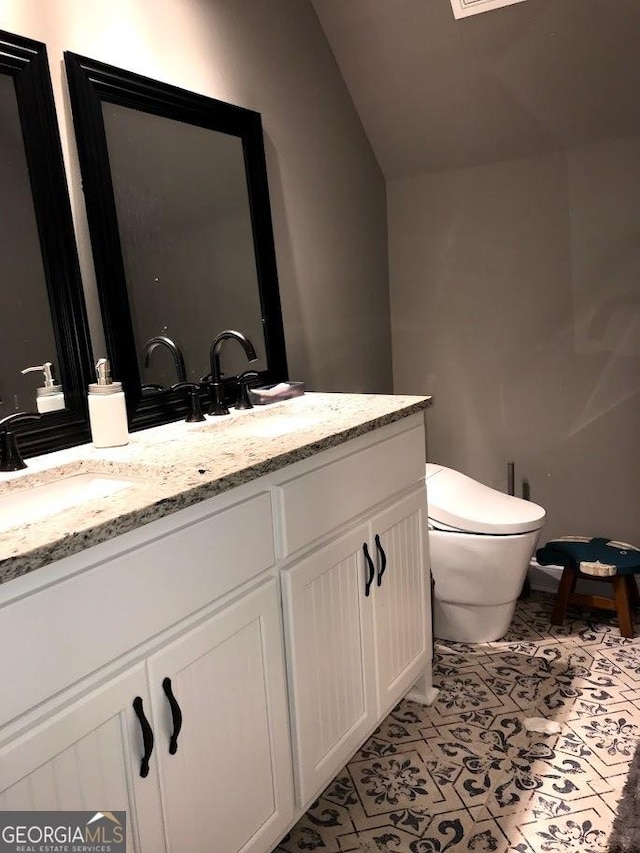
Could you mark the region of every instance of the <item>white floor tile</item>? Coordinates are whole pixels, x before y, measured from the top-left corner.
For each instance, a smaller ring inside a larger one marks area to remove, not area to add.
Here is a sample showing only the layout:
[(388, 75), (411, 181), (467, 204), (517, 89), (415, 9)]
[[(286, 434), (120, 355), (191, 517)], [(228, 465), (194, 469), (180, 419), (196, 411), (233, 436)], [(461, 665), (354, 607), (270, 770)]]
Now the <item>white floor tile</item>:
[[(537, 594), (519, 603), (508, 635), (501, 641), (480, 645), (437, 643), (433, 679), (440, 692), (432, 708), (405, 701), (396, 707), (276, 850), (285, 853), (317, 850), (323, 853), (422, 853), (490, 850), (496, 853), (603, 853), (632, 756), (640, 736), (640, 639), (621, 639), (613, 614), (573, 608), (562, 626), (550, 626), (553, 596)], [(560, 722), (560, 734), (546, 735), (525, 732), (523, 721), (526, 716), (541, 716)]]

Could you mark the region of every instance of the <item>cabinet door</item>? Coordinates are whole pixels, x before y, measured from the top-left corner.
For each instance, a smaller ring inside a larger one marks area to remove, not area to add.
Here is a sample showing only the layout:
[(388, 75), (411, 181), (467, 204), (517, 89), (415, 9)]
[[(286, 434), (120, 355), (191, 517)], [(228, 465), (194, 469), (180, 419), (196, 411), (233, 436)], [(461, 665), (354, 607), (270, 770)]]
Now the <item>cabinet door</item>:
[(374, 725), (376, 714), (375, 678), (372, 666), (371, 597), (364, 596), (367, 568), (362, 549), (368, 535), (367, 525), (363, 524), (339, 539), (328, 544), (283, 572), (283, 591), (294, 737), (295, 764), (299, 805), (304, 807), (347, 761)]
[(151, 757), (151, 771), (144, 779), (140, 775), (143, 747), (140, 726), (133, 710), (133, 701), (136, 696), (142, 697), (144, 711), (151, 725), (149, 696), (146, 690), (146, 671), (141, 663), (13, 740), (0, 750), (0, 810), (36, 810), (127, 811), (127, 849), (139, 853), (162, 853), (165, 849), (162, 825), (159, 787), (154, 752)]
[[(293, 816), (293, 789), (279, 601), (276, 580), (271, 580), (236, 600), (150, 658), (147, 662), (154, 713), (158, 722), (158, 755), (167, 842), (169, 853), (230, 853), (268, 850), (277, 843)], [(168, 751), (175, 722), (162, 684), (169, 677), (171, 691), (182, 712), (182, 725), (174, 755)]]
[(430, 589), (427, 537), (426, 501), (424, 489), (420, 489), (371, 519), (372, 552), (375, 556), (377, 573), (373, 603), (377, 687), (380, 704), (378, 716), (384, 716), (407, 691), (426, 668), (431, 654), (429, 597)]

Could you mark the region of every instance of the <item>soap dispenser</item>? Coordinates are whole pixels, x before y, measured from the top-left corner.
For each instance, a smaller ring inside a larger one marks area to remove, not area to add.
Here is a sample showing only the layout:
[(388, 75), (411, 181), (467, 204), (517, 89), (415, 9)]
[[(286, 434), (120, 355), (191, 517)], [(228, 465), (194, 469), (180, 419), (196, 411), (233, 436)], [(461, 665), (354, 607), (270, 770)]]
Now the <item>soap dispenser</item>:
[(21, 371), (22, 375), (32, 372), (42, 371), (44, 378), (44, 385), (36, 389), (36, 403), (37, 411), (41, 414), (62, 410), (65, 408), (65, 400), (61, 384), (56, 383), (53, 373), (53, 364), (50, 362), (46, 362), (42, 365), (29, 367)]
[(128, 444), (129, 438), (125, 397), (121, 382), (112, 381), (109, 360), (101, 357), (96, 364), (96, 373), (97, 381), (88, 386), (88, 401), (91, 433), (94, 446), (98, 448), (116, 447)]

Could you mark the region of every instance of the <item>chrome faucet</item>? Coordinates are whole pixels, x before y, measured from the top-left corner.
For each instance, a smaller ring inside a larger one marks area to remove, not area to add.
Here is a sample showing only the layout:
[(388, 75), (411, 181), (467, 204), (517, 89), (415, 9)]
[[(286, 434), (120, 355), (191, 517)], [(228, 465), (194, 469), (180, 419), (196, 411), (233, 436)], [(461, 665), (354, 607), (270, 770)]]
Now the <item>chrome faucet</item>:
[(39, 413), (16, 412), (5, 417), (0, 420), (0, 471), (5, 472), (10, 472), (20, 470), (27, 467), (22, 457), (16, 441), (16, 436), (12, 428), (14, 424), (31, 420), (38, 420), (42, 417)]
[(149, 367), (150, 358), (155, 349), (159, 347), (164, 347), (169, 350), (173, 358), (176, 370), (177, 376), (179, 382), (187, 382), (187, 377), (185, 363), (182, 352), (172, 339), (163, 335), (159, 335), (148, 340), (144, 346), (143, 353), (144, 367)]
[(250, 340), (241, 333), (233, 330), (226, 330), (218, 334), (211, 345), (210, 354), (211, 377), (210, 388), (212, 408), (210, 414), (217, 416), (229, 414), (229, 410), (225, 403), (220, 360), (222, 346), (226, 340), (235, 340), (242, 345), (249, 362), (253, 362), (257, 360), (256, 352)]

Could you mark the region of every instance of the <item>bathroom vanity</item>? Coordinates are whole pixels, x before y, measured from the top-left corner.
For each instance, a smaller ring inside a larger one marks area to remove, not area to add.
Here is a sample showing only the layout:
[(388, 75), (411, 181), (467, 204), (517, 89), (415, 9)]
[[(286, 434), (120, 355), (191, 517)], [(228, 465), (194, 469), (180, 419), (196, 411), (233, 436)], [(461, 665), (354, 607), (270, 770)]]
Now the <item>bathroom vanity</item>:
[[(30, 465), (28, 477), (42, 484), (61, 473), (101, 469), (105, 476), (129, 477), (133, 484), (105, 498), (54, 514), (0, 537), (0, 609), (1, 677), (0, 716), (0, 809), (126, 809), (130, 849), (141, 853), (266, 852), (272, 849), (402, 696), (414, 687), (417, 700), (431, 700), (431, 639), (426, 511), (424, 411), (430, 398), (314, 394), (194, 428), (175, 423), (134, 435), (130, 446), (100, 453), (85, 446)], [(20, 476), (0, 483), (0, 493), (21, 486)]]

